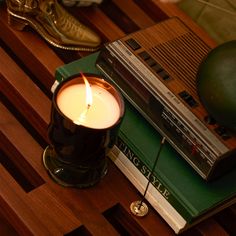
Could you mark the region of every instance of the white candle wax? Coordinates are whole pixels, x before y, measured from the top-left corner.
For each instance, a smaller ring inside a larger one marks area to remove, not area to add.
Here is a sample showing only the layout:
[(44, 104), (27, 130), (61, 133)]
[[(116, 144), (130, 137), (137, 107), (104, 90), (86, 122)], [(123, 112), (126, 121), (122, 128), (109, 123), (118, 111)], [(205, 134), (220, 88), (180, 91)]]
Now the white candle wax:
[(57, 100), (57, 104), (62, 113), (69, 118), (74, 121), (74, 123), (83, 125), (87, 127), (100, 129), (109, 127), (116, 123), (120, 116), (120, 109), (119, 105), (117, 101), (112, 94), (103, 88), (93, 84), (91, 86), (93, 99), (92, 105), (88, 108), (86, 101), (86, 89), (85, 84), (74, 84), (67, 87), (58, 93)]

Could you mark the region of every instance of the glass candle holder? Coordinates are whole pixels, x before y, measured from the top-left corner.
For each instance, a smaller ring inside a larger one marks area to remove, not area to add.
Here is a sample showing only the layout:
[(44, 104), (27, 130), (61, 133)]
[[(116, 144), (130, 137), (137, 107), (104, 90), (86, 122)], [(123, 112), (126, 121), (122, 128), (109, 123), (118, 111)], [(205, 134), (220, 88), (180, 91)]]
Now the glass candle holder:
[[(44, 150), (43, 157), (43, 163), (52, 178), (58, 183), (64, 186), (78, 187), (80, 188), (92, 186), (98, 182), (107, 172), (107, 154), (114, 144), (121, 121), (124, 114), (124, 102), (122, 96), (113, 86), (97, 75), (87, 74), (72, 77), (60, 83), (53, 94), (51, 113), (51, 119), (48, 130), (50, 145)], [(88, 83), (93, 102), (88, 103)], [(84, 80), (85, 76), (87, 85)]]

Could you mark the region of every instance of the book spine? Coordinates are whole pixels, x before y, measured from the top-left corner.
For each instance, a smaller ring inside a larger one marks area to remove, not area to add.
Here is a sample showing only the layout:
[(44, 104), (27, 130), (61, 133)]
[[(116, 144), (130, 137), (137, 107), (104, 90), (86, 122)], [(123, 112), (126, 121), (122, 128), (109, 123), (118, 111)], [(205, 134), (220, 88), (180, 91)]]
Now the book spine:
[[(149, 188), (146, 194), (145, 198), (150, 204), (160, 215), (168, 224), (172, 228), (177, 235), (182, 232), (190, 226), (183, 217), (179, 213), (169, 202), (153, 185), (149, 185)], [(148, 180), (136, 167), (119, 148), (115, 145), (109, 154), (109, 157), (120, 170), (136, 188), (141, 194), (143, 194), (148, 183)]]
[(182, 200), (177, 199), (173, 193), (172, 189), (167, 186), (161, 179), (161, 176), (155, 170), (152, 174), (151, 172), (152, 166), (149, 166), (145, 164), (142, 157), (135, 153), (134, 148), (130, 147), (132, 146), (128, 144), (128, 141), (125, 141), (125, 138), (122, 138), (122, 134), (120, 131), (116, 144), (117, 147), (120, 151), (130, 162), (143, 176), (145, 178), (149, 181), (150, 181), (151, 185), (160, 193), (165, 200), (169, 202), (171, 206), (173, 206), (176, 210), (186, 221), (186, 222), (190, 222), (193, 221), (193, 218), (184, 205), (185, 204), (180, 201)]

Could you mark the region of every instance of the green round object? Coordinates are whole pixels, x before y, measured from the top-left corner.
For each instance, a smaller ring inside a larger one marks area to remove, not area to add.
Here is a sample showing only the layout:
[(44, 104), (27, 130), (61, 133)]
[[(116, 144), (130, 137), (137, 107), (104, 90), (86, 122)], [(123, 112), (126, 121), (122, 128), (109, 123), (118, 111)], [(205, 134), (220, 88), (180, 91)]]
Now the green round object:
[(236, 132), (236, 39), (222, 44), (213, 49), (202, 62), (199, 67), (197, 78), (197, 90), (201, 101), (207, 111), (219, 124), (232, 130)]

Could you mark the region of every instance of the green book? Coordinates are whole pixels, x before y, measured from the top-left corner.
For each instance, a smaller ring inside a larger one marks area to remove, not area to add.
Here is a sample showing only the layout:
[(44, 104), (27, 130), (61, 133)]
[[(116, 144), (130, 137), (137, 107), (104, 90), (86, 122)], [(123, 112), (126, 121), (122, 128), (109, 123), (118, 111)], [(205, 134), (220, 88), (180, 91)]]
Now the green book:
[[(151, 184), (149, 186), (146, 197), (149, 202), (166, 221), (177, 234), (215, 213), (235, 203), (236, 203), (236, 182), (231, 180), (236, 179), (236, 168), (222, 177), (212, 182), (207, 183), (192, 169), (168, 143), (165, 143), (152, 176), (150, 172), (154, 163), (160, 144), (162, 138), (158, 132), (149, 124), (131, 104), (125, 101), (126, 107), (125, 115), (121, 125), (116, 145), (111, 152), (110, 157), (118, 167), (141, 193), (143, 193), (147, 184), (149, 179)], [(54, 88), (60, 81), (80, 72), (100, 74), (95, 65), (98, 54), (99, 52), (57, 68), (55, 76), (56, 76), (56, 81)]]

